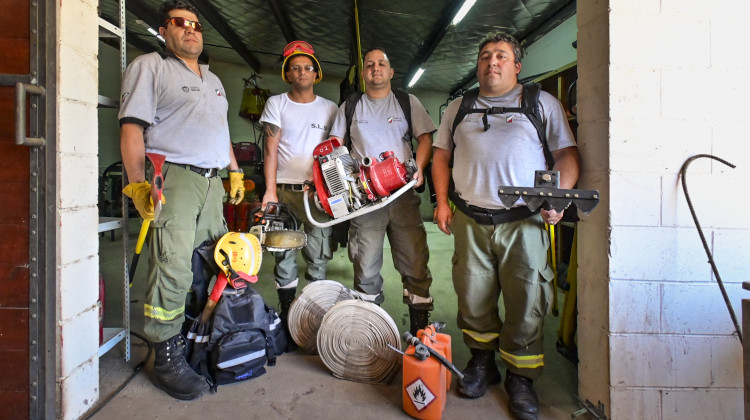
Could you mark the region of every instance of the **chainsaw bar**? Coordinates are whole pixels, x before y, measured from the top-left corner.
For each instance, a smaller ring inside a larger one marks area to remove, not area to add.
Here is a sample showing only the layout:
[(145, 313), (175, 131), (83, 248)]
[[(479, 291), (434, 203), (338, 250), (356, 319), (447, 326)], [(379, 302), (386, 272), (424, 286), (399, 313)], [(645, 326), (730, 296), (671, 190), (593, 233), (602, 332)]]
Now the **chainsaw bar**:
[(284, 251), (292, 249), (302, 249), (306, 244), (307, 235), (303, 232), (291, 230), (276, 230), (272, 231), (267, 231), (263, 233), (261, 244), (269, 251), (275, 252), (280, 251)]

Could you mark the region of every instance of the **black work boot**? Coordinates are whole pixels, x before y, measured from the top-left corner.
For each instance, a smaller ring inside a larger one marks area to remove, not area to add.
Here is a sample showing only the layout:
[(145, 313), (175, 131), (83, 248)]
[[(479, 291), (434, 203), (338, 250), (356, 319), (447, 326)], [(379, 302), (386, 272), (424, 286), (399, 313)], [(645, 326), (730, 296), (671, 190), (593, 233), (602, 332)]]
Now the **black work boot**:
[(166, 393), (175, 398), (182, 400), (192, 400), (198, 398), (211, 389), (207, 380), (192, 369), (187, 362), (184, 355), (185, 341), (181, 333), (169, 339), (155, 344), (155, 349), (154, 372), (159, 385)]
[(416, 309), (409, 306), (410, 326), (410, 333), (414, 336), (416, 336), (418, 330), (423, 329), (427, 326), (429, 314), (427, 310)]
[(537, 420), (539, 404), (537, 396), (533, 388), (533, 380), (523, 376), (513, 374), (508, 370), (505, 382), (505, 388), (509, 395), (509, 404), (511, 413), (519, 420)]
[(470, 349), (472, 357), (463, 371), (464, 377), (458, 380), (458, 391), (461, 396), (469, 398), (477, 398), (483, 396), (490, 385), (496, 384), (501, 381), (501, 376), (495, 361), (495, 352), (491, 350)]
[(294, 351), (298, 346), (294, 341), (289, 331), (288, 324), (289, 309), (296, 295), (296, 286), (295, 288), (277, 289), (280, 310), (279, 317), (281, 319), (284, 330), (288, 338), (286, 352)]

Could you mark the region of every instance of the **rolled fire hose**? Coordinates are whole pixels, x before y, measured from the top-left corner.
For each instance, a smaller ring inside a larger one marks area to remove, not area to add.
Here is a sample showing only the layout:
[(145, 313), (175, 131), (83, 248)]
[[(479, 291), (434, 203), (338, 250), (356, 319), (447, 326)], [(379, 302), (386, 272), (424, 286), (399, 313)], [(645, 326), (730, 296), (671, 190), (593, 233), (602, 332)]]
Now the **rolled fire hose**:
[(289, 331), (295, 343), (310, 353), (317, 353), (317, 334), (324, 316), (333, 305), (341, 301), (355, 299), (354, 292), (337, 281), (329, 280), (317, 280), (304, 287), (301, 293), (294, 301), (289, 309), (288, 320)]
[(399, 370), (402, 356), (391, 349), (400, 347), (400, 338), (396, 324), (386, 311), (376, 304), (360, 300), (346, 300), (337, 303), (329, 309), (322, 321), (317, 338), (318, 352), (323, 362), (337, 378), (366, 383), (389, 382)]

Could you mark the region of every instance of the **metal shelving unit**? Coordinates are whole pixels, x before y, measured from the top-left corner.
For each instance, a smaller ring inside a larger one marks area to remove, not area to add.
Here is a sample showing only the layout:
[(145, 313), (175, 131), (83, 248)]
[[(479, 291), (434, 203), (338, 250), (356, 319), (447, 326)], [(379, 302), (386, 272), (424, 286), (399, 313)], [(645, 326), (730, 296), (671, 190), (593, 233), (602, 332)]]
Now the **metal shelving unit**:
[[(124, 359), (129, 361), (131, 353), (130, 322), (130, 293), (128, 269), (128, 232), (128, 200), (122, 199), (122, 217), (99, 217), (99, 233), (118, 229), (122, 230), (123, 292), (122, 324), (118, 327), (103, 328), (103, 340), (99, 348), (99, 358), (120, 342), (124, 342)], [(120, 73), (124, 73), (127, 64), (126, 57), (126, 17), (125, 0), (118, 0), (119, 8), (119, 27), (99, 17), (99, 29), (100, 37), (105, 36), (119, 38), (120, 66)], [(118, 100), (99, 95), (98, 107), (117, 108), (119, 104)], [(125, 173), (123, 171), (123, 187), (127, 182)]]

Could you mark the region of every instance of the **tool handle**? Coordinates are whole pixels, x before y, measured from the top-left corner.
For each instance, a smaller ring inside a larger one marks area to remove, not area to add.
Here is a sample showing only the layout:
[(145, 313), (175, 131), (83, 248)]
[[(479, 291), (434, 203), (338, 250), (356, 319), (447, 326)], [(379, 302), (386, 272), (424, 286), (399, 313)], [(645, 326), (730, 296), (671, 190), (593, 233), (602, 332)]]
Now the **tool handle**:
[(347, 220), (352, 219), (382, 208), (412, 188), (416, 184), (417, 180), (413, 179), (405, 185), (388, 196), (380, 199), (377, 201), (369, 204), (344, 216), (330, 220), (326, 222), (319, 222), (310, 214), (310, 205), (308, 201), (308, 194), (303, 194), (303, 203), (305, 212), (309, 222), (313, 225), (322, 228), (329, 227)]
[(214, 301), (209, 299), (206, 303), (206, 304), (201, 315), (201, 322), (204, 323), (208, 323), (210, 320), (214, 310), (217, 304), (218, 303)]
[(151, 220), (144, 219), (139, 234), (136, 245), (135, 250), (129, 269), (128, 273), (129, 277), (129, 286), (132, 286), (136, 269), (146, 236), (148, 232), (150, 226)]
[(135, 253), (132, 258), (128, 273), (129, 277), (129, 287), (132, 287), (133, 282), (136, 269), (140, 255), (139, 253)]
[(206, 323), (210, 321), (211, 317), (216, 306), (220, 298), (222, 293), (226, 287), (228, 282), (226, 275), (221, 271), (218, 276), (214, 286), (203, 310), (201, 314), (201, 322)]
[(140, 254), (142, 250), (150, 225), (151, 221), (150, 219), (145, 219), (142, 224), (137, 241), (135, 249), (135, 254)]
[(217, 277), (217, 279), (210, 295), (209, 296), (209, 300), (214, 302), (214, 305), (220, 298), (222, 293), (227, 286), (228, 280), (226, 274), (222, 272), (220, 272)]

